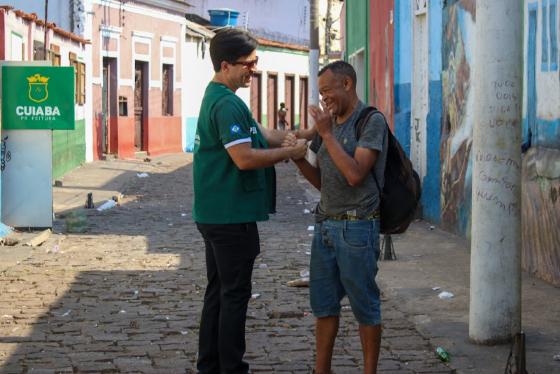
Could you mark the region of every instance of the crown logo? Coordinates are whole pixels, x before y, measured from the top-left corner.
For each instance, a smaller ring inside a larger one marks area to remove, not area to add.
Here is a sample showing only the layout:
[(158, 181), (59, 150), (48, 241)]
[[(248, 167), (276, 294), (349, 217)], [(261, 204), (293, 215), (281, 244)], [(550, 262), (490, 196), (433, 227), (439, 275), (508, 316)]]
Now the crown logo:
[(40, 83), (44, 84), (47, 83), (50, 78), (48, 77), (41, 76), (39, 73), (34, 74), (34, 75), (27, 77), (28, 82), (31, 83)]
[(33, 75), (25, 78), (28, 80), (28, 98), (32, 101), (36, 103), (42, 103), (48, 99), (48, 85), (49, 77), (42, 76), (38, 73)]

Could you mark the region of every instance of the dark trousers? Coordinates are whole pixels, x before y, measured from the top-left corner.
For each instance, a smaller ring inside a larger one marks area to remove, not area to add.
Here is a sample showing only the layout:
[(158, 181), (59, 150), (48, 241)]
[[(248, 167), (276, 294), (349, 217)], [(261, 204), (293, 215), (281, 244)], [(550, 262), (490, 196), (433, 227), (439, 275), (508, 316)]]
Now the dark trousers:
[(248, 302), (251, 296), (251, 280), (254, 261), (260, 250), (259, 238), (256, 222), (243, 224), (197, 224), (198, 229), (204, 238), (206, 250), (206, 263), (208, 284), (206, 289), (200, 325), (199, 340), (199, 352), (197, 367), (199, 373), (247, 373), (249, 366), (243, 359), (245, 351), (245, 327)]

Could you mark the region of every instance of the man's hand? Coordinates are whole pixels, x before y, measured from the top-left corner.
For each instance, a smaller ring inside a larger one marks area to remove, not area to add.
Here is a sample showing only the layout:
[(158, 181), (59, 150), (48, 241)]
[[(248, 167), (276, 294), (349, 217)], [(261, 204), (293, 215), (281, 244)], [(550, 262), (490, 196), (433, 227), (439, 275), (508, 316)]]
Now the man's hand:
[(291, 159), (295, 161), (304, 158), (307, 152), (307, 142), (303, 139), (297, 139), (296, 144), (293, 148), (293, 153), (291, 157)]
[(287, 133), (282, 143), (282, 147), (286, 148), (290, 148), (290, 158), (295, 161), (301, 159), (306, 156), (307, 150), (307, 143), (305, 139), (297, 139), (293, 133)]
[(293, 147), (297, 145), (297, 139), (295, 134), (291, 132), (288, 132), (282, 142), (281, 146), (284, 147)]
[(332, 133), (332, 116), (328, 111), (324, 110), (318, 106), (310, 105), (309, 108), (309, 114), (314, 118), (315, 122), (315, 126), (320, 136), (324, 138)]

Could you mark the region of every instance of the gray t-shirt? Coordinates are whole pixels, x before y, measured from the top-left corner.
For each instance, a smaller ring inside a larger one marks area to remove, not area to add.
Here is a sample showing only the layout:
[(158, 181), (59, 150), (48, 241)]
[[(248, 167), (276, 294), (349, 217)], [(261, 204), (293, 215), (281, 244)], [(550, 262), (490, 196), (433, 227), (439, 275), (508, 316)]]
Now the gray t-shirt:
[[(321, 144), (317, 154), (317, 162), (320, 169), (321, 179), (321, 198), (316, 210), (316, 221), (320, 222), (331, 216), (346, 214), (365, 217), (374, 212), (379, 207), (380, 195), (375, 180), (369, 172), (360, 185), (353, 187), (349, 185), (346, 179), (334, 163), (324, 144)], [(356, 139), (356, 132), (354, 124), (362, 110), (366, 107), (361, 101), (347, 121), (339, 125), (333, 122), (333, 134), (349, 156), (354, 157), (355, 149), (359, 147), (371, 149), (379, 151), (374, 167), (375, 172), (380, 188), (383, 188), (384, 180), (384, 172), (387, 154), (387, 127), (382, 114), (376, 113), (370, 117), (361, 134), (360, 139)]]

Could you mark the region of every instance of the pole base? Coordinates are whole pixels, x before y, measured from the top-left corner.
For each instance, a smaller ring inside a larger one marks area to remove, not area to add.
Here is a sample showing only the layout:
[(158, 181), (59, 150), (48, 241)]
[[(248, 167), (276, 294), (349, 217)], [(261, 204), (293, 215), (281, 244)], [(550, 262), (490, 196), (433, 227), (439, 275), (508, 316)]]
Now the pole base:
[(508, 358), (504, 374), (528, 374), (526, 367), (525, 337), (525, 333), (521, 332), (515, 335), (513, 341)]

